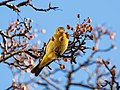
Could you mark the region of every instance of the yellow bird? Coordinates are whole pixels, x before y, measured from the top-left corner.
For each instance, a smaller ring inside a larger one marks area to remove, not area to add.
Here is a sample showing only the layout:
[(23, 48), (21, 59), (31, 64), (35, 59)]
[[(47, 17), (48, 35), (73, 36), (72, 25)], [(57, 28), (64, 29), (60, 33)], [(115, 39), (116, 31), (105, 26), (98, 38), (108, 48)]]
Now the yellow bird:
[(61, 55), (64, 53), (68, 46), (68, 38), (66, 32), (65, 34), (65, 29), (63, 27), (59, 27), (57, 28), (55, 33), (49, 41), (46, 47), (46, 51), (44, 56), (40, 63), (30, 71), (33, 73), (35, 73), (35, 76), (38, 76), (42, 69), (49, 64), (54, 60), (58, 58), (60, 54)]

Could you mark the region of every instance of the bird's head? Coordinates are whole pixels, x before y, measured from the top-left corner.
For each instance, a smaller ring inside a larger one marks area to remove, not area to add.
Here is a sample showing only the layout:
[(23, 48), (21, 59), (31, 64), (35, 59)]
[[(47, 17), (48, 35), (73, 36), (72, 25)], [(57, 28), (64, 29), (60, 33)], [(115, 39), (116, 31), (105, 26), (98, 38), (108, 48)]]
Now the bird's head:
[(58, 27), (56, 30), (56, 34), (63, 34), (65, 31), (64, 27)]

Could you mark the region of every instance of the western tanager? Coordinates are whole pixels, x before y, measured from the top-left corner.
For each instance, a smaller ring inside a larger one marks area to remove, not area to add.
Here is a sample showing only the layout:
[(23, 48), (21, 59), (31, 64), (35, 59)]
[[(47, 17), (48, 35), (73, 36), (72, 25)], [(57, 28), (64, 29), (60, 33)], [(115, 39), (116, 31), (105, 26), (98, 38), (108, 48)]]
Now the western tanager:
[(54, 60), (58, 58), (60, 54), (61, 56), (65, 51), (67, 49), (68, 43), (68, 38), (66, 32), (65, 34), (65, 29), (62, 27), (58, 27), (56, 30), (55, 34), (52, 36), (48, 43), (46, 47), (46, 51), (44, 56), (40, 63), (30, 71), (33, 73), (35, 73), (35, 76), (38, 76), (42, 69), (49, 64)]

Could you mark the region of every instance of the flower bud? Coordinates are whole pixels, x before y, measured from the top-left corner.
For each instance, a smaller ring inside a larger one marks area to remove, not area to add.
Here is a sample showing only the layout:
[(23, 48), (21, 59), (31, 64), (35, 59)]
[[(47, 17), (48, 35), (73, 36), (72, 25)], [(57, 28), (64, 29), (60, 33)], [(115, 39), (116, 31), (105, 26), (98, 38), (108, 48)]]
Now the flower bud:
[(77, 18), (80, 18), (80, 14), (77, 14)]
[(51, 40), (54, 41), (56, 39), (52, 36)]
[(60, 63), (60, 68), (63, 69), (65, 68), (65, 65), (61, 64)]
[(66, 28), (69, 29), (70, 29), (70, 25), (67, 25)]
[(63, 42), (63, 36), (62, 36), (60, 37), (59, 38), (60, 43), (62, 40)]

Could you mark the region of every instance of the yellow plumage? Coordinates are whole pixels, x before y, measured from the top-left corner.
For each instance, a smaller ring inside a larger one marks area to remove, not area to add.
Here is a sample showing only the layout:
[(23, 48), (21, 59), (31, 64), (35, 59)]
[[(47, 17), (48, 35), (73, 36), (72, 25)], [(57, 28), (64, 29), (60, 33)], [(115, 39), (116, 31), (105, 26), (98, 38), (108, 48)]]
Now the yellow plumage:
[(55, 33), (49, 41), (47, 45), (45, 54), (41, 62), (34, 68), (33, 68), (31, 72), (36, 74), (34, 75), (37, 76), (38, 76), (41, 70), (47, 65), (51, 63), (51, 62), (59, 57), (59, 55), (62, 55), (65, 51), (67, 49), (68, 43), (68, 39), (66, 33), (65, 35), (65, 31), (63, 27), (59, 27), (57, 28)]

